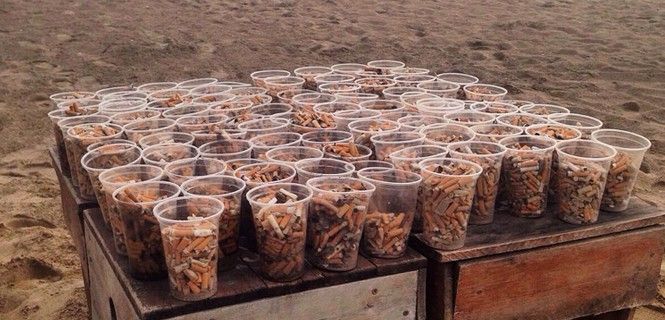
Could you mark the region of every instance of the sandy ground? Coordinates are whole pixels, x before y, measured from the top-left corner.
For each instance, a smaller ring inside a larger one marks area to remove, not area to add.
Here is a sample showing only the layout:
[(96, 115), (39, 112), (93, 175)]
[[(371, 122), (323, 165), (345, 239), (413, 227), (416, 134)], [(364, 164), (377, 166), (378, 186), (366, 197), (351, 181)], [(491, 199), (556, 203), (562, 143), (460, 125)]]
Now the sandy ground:
[[(607, 1), (399, 1), (131, 1), (67, 1), (47, 0), (30, 5), (18, 0), (0, 1), (0, 207), (0, 318), (83, 319), (86, 314), (82, 282), (75, 250), (63, 224), (59, 204), (59, 189), (45, 150), (53, 144), (47, 112), (50, 108), (48, 94), (73, 89), (95, 90), (104, 86), (208, 76), (231, 80), (248, 80), (249, 71), (270, 68), (292, 69), (303, 65), (361, 62), (384, 58), (396, 59), (437, 72), (456, 70), (474, 74), (486, 82), (504, 85), (515, 98), (560, 104), (602, 119), (608, 127), (632, 130), (651, 138), (654, 145), (644, 161), (637, 195), (648, 201), (665, 203), (665, 119), (662, 106), (665, 96), (665, 17), (661, 0)], [(637, 319), (662, 319), (662, 304), (639, 311)]]

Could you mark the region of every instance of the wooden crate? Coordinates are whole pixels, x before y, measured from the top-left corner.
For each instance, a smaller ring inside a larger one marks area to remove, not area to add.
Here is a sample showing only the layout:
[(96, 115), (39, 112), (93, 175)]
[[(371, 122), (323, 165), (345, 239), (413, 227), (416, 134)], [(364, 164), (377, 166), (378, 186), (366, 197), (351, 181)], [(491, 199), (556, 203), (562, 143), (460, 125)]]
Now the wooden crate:
[(272, 282), (257, 276), (255, 263), (245, 259), (233, 270), (221, 272), (218, 277), (218, 291), (216, 295), (206, 300), (194, 302), (182, 302), (169, 297), (168, 281), (139, 281), (129, 277), (127, 260), (115, 253), (111, 232), (106, 227), (97, 209), (85, 210), (85, 233), (90, 275), (93, 319), (295, 319), (425, 319), (425, 301), (424, 297), (427, 259), (411, 248), (404, 257), (396, 259), (376, 259), (359, 257), (357, 269), (347, 272), (326, 272), (308, 266), (302, 279), (287, 283)]
[(634, 307), (649, 303), (656, 296), (663, 245), (665, 211), (635, 198), (629, 210), (621, 214), (603, 212), (597, 224), (581, 226), (563, 223), (550, 213), (540, 219), (523, 219), (500, 213), (496, 215), (493, 225), (470, 226), (465, 247), (452, 251), (433, 250), (416, 236), (410, 243), (428, 258), (427, 301), (428, 319), (462, 320), (471, 319), (568, 319), (585, 316), (589, 319), (630, 319)]

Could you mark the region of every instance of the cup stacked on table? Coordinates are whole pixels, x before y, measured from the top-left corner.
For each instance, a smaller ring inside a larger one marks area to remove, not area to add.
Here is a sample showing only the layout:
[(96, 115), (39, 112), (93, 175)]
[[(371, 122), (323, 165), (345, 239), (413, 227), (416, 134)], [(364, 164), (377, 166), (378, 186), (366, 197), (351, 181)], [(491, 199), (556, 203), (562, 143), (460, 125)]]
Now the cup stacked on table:
[(377, 258), (394, 258), (404, 255), (411, 230), (434, 249), (453, 250), (464, 246), (468, 224), (491, 224), (497, 207), (518, 217), (533, 218), (546, 215), (548, 206), (565, 222), (576, 224), (595, 223), (601, 210), (619, 212), (627, 208), (643, 156), (651, 144), (648, 139), (626, 131), (601, 128), (603, 122), (556, 105), (506, 99), (507, 89), (480, 82), (475, 76), (457, 73), (430, 74), (430, 69), (407, 67), (400, 61), (378, 60), (363, 64), (347, 63), (330, 66), (306, 66), (293, 70), (264, 70), (251, 73), (252, 84), (207, 78), (106, 88), (95, 92), (68, 92), (51, 95), (56, 110), (50, 112), (62, 167), (84, 199), (98, 201), (104, 221), (111, 228), (117, 253), (128, 258), (131, 274), (138, 279), (168, 279), (173, 297), (184, 300), (206, 299), (216, 293), (218, 271), (221, 276), (237, 262), (241, 236), (259, 258), (258, 271), (273, 281), (291, 281), (303, 275), (306, 259), (319, 268), (336, 272), (355, 269), (359, 251)]

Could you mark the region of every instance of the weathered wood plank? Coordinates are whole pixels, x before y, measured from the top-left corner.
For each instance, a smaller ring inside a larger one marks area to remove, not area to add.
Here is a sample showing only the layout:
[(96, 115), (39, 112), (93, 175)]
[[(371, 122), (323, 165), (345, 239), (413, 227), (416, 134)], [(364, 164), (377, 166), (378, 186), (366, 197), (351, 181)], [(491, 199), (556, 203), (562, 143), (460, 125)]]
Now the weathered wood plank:
[(454, 318), (458, 320), (477, 319), (565, 319), (633, 307), (651, 302), (656, 293), (663, 247), (663, 237), (665, 226), (654, 226), (638, 230), (523, 252), (460, 262), (455, 298)]
[(376, 266), (379, 275), (390, 274), (426, 267), (427, 265), (427, 260), (415, 250), (407, 246), (407, 249), (404, 255), (398, 259), (384, 259), (376, 258), (363, 254), (364, 257)]
[(577, 225), (569, 224), (559, 220), (552, 212), (548, 212), (544, 217), (533, 219), (520, 218), (504, 213), (496, 214), (493, 224), (478, 226), (469, 226), (466, 242), (463, 248), (451, 251), (434, 250), (430, 248), (421, 240), (417, 236), (412, 238), (411, 245), (428, 258), (441, 262), (457, 261), (503, 253), (540, 247), (600, 236), (608, 234), (637, 229), (665, 222), (665, 209), (651, 205), (637, 198), (632, 198), (630, 208), (623, 213), (617, 213), (601, 212), (598, 222), (590, 225)]

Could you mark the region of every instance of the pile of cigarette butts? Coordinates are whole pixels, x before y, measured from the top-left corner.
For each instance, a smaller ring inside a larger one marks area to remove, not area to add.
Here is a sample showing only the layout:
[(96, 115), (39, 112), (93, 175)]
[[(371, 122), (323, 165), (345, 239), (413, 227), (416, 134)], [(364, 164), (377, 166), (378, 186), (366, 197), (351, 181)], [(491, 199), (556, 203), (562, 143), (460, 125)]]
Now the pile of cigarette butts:
[(330, 66), (307, 66), (293, 70), (264, 70), (251, 73), (252, 84), (203, 78), (177, 82), (157, 82), (108, 88), (93, 92), (64, 92), (51, 95), (55, 108), (50, 113), (63, 173), (70, 177), (83, 199), (98, 201), (104, 219), (112, 233), (117, 253), (128, 258), (131, 275), (138, 279), (168, 279), (173, 297), (187, 301), (209, 298), (217, 291), (217, 274), (236, 266), (241, 239), (251, 239), (261, 274), (272, 281), (291, 281), (302, 276), (306, 261), (330, 272), (354, 270), (359, 252), (376, 258), (395, 258), (404, 254), (412, 233), (437, 250), (455, 250), (464, 246), (468, 225), (492, 223), (496, 209), (523, 218), (538, 218), (550, 212), (569, 224), (588, 224), (596, 222), (600, 214), (626, 211), (649, 140), (631, 132), (604, 128), (601, 121), (557, 105), (507, 99), (507, 89), (495, 85), (479, 83), (478, 77), (459, 73), (430, 74), (430, 70), (406, 66), (400, 61), (376, 60), (363, 64), (347, 63)]

